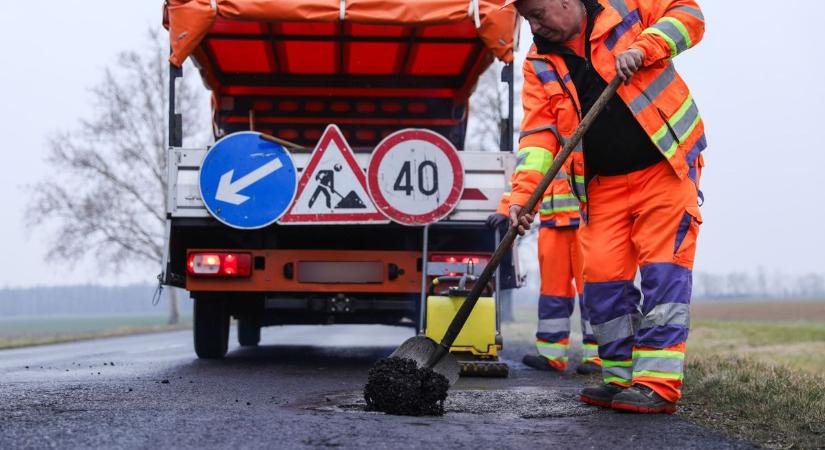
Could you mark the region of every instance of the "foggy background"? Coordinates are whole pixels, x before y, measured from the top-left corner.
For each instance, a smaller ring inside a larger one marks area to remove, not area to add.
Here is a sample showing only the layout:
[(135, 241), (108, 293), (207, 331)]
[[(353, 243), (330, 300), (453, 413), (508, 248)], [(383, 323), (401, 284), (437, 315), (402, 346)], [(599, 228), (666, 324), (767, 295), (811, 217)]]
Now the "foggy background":
[[(705, 153), (706, 168), (701, 182), (706, 201), (702, 209), (704, 219), (696, 261), (698, 292), (704, 284), (732, 294), (762, 290), (788, 295), (822, 294), (824, 235), (821, 224), (825, 216), (818, 176), (825, 161), (820, 134), (825, 88), (822, 83), (823, 53), (819, 45), (819, 18), (825, 15), (825, 1), (791, 0), (780, 5), (764, 0), (744, 2), (699, 1), (707, 19), (707, 32), (701, 45), (676, 58), (677, 68), (689, 84), (706, 123), (709, 146)], [(6, 2), (0, 15), (0, 47), (4, 61), (0, 81), (3, 89), (0, 128), (4, 148), (0, 152), (0, 204), (3, 208), (0, 224), (0, 288), (89, 284), (119, 285), (152, 283), (160, 268), (151, 266), (118, 275), (90, 260), (44, 261), (46, 234), (25, 230), (22, 214), (28, 200), (22, 187), (51, 176), (44, 160), (47, 138), (54, 131), (72, 129), (80, 118), (90, 116), (89, 89), (101, 79), (103, 68), (113, 63), (118, 51), (143, 48), (147, 26), (160, 26), (162, 1), (118, 1), (89, 0), (81, 2), (49, 2), (48, 12), (36, 11), (27, 2)], [(519, 63), (532, 40), (527, 26), (523, 23)], [(521, 253), (526, 264), (531, 262), (529, 243)], [(516, 118), (520, 120), (520, 105), (516, 103)]]

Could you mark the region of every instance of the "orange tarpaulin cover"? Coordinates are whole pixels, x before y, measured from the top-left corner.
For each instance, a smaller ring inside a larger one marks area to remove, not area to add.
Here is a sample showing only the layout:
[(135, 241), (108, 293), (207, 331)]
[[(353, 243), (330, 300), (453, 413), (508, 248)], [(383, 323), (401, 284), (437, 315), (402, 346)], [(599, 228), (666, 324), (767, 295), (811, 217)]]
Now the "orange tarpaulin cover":
[(501, 0), (278, 0), (167, 0), (165, 7), (165, 19), (169, 28), (172, 51), (170, 62), (178, 66), (191, 55), (209, 32), (218, 17), (235, 21), (286, 22), (336, 22), (381, 25), (407, 25), (416, 26), (458, 23), (470, 20), (476, 22), (478, 35), (488, 49), (499, 59), (507, 63), (513, 60), (513, 42), (516, 24), (516, 13), (512, 7), (500, 10)]

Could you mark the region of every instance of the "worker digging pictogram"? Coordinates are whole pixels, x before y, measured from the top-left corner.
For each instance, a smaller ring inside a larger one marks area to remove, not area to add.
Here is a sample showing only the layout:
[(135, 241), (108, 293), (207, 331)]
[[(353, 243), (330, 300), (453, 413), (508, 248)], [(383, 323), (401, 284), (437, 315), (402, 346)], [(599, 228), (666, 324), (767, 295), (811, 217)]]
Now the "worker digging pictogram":
[[(333, 170), (323, 170), (316, 172), (315, 179), (318, 183), (318, 185), (310, 198), (308, 205), (312, 209), (321, 196), (323, 197), (326, 207), (332, 209), (365, 209), (366, 205), (353, 189), (345, 196), (335, 190), (335, 174), (340, 172), (344, 167), (340, 164), (335, 164)], [(332, 206), (333, 196), (337, 196), (341, 199), (333, 206)]]
[(331, 224), (354, 223), (386, 223), (387, 219), (375, 207), (367, 193), (365, 173), (356, 160), (353, 152), (339, 128), (334, 125), (329, 125), (320, 139), (300, 179), (295, 200), (290, 209), (279, 222), (283, 224)]

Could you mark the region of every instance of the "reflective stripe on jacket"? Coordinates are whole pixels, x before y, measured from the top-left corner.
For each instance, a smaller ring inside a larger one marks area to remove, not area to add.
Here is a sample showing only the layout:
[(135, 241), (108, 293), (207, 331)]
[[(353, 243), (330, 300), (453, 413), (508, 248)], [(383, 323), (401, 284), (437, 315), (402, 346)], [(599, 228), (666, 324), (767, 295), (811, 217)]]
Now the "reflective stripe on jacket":
[[(562, 168), (547, 190), (538, 208), (541, 223), (543, 227), (560, 228), (578, 227), (580, 222), (579, 201), (571, 190), (568, 182), (566, 173)], [(505, 193), (502, 197), (496, 212), (503, 215), (509, 216), (509, 209), (511, 193)]]
[[(619, 87), (618, 93), (653, 142), (666, 158), (680, 178), (689, 177), (695, 180), (698, 167), (704, 165), (700, 153), (707, 146), (702, 122), (695, 102), (686, 84), (675, 70), (670, 59), (701, 41), (704, 31), (704, 18), (696, 0), (601, 0), (605, 9), (597, 16), (591, 38), (592, 47), (591, 64), (603, 79), (610, 80), (616, 76), (615, 56), (631, 47), (640, 49), (645, 53), (644, 67), (635, 74), (630, 84)], [(522, 95), (524, 112), (519, 143), (519, 165), (513, 175), (511, 202), (520, 205), (524, 204), (564, 143), (572, 136), (580, 122), (581, 107), (568, 69), (562, 56), (554, 54), (539, 54), (533, 44), (523, 68), (525, 80)], [(581, 202), (587, 202), (583, 148), (580, 143), (572, 155), (568, 168), (570, 189)]]

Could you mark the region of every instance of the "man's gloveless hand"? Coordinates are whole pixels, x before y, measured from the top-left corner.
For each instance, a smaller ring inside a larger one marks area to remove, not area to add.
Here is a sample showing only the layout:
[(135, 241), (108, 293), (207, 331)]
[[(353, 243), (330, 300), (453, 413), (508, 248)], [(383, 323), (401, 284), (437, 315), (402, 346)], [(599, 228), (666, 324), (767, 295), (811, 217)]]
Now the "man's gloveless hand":
[(631, 48), (619, 54), (616, 58), (616, 64), (617, 74), (625, 84), (629, 84), (631, 78), (638, 70), (642, 68), (645, 55), (641, 50), (635, 48)]
[(512, 227), (517, 227), (518, 233), (523, 236), (527, 230), (529, 230), (534, 219), (535, 213), (526, 213), (519, 218), (519, 214), (520, 214), (522, 210), (522, 206), (516, 205), (511, 205), (509, 210), (510, 214), (510, 221)]

